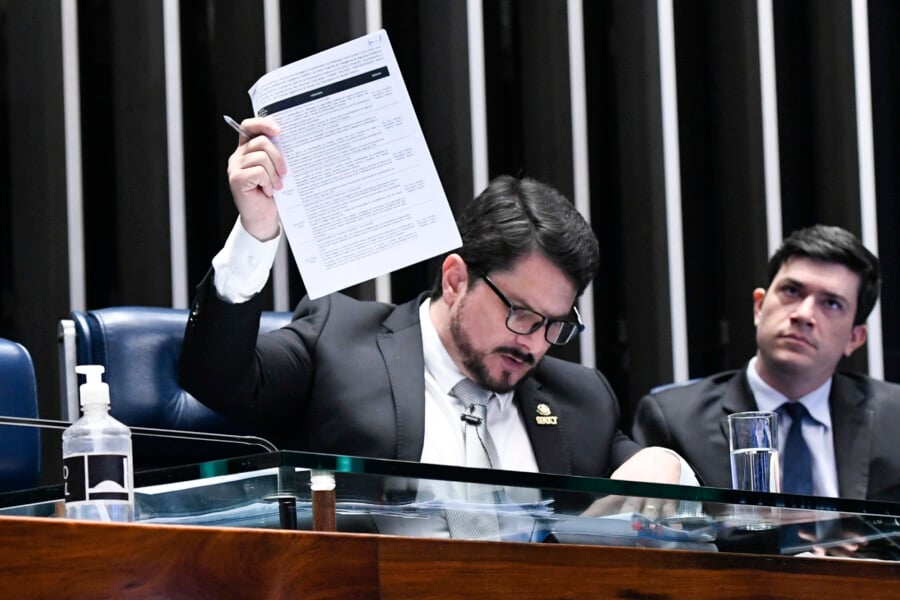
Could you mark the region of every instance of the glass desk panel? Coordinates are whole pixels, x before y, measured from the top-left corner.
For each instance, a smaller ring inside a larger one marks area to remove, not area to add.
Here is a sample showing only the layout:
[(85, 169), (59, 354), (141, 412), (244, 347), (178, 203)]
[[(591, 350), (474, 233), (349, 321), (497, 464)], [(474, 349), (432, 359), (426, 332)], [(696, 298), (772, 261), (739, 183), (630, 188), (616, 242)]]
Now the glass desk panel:
[[(777, 554), (822, 554), (891, 560), (900, 560), (900, 504), (659, 484), (547, 474), (527, 473), (287, 451), (282, 451), (136, 473), (136, 522), (234, 527), (314, 529), (312, 476), (334, 479), (334, 520), (337, 530), (423, 537), (450, 537), (448, 518), (490, 523), (489, 528), (463, 529), (462, 538), (539, 543), (568, 543)], [(57, 516), (63, 514), (61, 485), (0, 495), (0, 515)], [(454, 537), (460, 537), (460, 529), (454, 527)]]

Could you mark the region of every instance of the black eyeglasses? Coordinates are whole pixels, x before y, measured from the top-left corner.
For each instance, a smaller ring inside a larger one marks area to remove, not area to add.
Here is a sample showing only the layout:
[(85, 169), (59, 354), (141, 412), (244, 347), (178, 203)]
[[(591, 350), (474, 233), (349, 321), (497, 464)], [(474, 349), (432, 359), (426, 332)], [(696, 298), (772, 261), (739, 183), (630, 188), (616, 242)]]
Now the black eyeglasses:
[(506, 321), (506, 326), (511, 332), (522, 335), (528, 335), (546, 325), (545, 338), (551, 345), (565, 345), (585, 328), (577, 308), (572, 306), (577, 322), (573, 322), (566, 320), (551, 319), (530, 309), (514, 306), (485, 273), (478, 274), (506, 306), (509, 312)]

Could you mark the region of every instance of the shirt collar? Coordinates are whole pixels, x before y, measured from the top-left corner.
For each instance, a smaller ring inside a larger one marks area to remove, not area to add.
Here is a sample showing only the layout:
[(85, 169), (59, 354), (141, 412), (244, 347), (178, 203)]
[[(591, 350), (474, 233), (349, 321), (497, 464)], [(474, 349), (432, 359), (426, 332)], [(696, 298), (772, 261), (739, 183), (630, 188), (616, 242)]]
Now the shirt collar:
[[(746, 370), (748, 381), (759, 409), (765, 411), (776, 411), (783, 403), (790, 401), (787, 397), (770, 386), (761, 378), (756, 369), (757, 358), (755, 355), (750, 361)], [(831, 419), (829, 405), (829, 399), (832, 382), (832, 378), (830, 378), (818, 388), (798, 399), (806, 408), (814, 419), (829, 429), (831, 428)]]
[[(448, 396), (455, 385), (465, 377), (453, 361), (443, 344), (434, 325), (431, 320), (429, 308), (430, 304), (430, 298), (426, 298), (419, 308), (419, 315), (422, 334), (425, 368), (434, 378), (443, 393)], [(514, 393), (513, 391), (502, 394), (496, 394), (499, 401), (500, 411), (505, 410), (510, 406)]]

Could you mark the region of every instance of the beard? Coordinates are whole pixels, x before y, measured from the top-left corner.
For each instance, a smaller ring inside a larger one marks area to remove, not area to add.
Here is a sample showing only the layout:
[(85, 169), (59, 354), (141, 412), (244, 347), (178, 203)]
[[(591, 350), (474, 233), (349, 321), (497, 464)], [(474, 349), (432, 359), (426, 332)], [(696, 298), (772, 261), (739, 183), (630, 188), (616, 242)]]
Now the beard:
[[(464, 297), (457, 312), (451, 316), (449, 327), (452, 340), (458, 351), (464, 367), (471, 375), (474, 382), (484, 389), (499, 394), (507, 393), (513, 390), (516, 384), (530, 376), (536, 367), (537, 362), (533, 355), (512, 347), (497, 347), (491, 352), (483, 352), (475, 349), (471, 338), (463, 328), (460, 317), (465, 307), (465, 298)], [(498, 378), (492, 377), (486, 365), (486, 358), (490, 353), (507, 354), (532, 366), (519, 380), (512, 381), (512, 374), (508, 371), (504, 370)]]

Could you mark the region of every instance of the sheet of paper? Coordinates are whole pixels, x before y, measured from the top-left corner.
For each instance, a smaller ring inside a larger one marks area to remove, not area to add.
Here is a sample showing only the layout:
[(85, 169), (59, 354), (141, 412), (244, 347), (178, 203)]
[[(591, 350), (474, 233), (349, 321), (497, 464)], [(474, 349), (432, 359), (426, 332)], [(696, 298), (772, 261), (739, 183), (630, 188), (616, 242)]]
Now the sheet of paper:
[(415, 114), (386, 32), (382, 30), (285, 66), (263, 76), (248, 90), (256, 116), (271, 115), (282, 126), (278, 141), (286, 157), (289, 171), (284, 188), (274, 195), (284, 230), (310, 298), (319, 297), (460, 247), (459, 233)]

